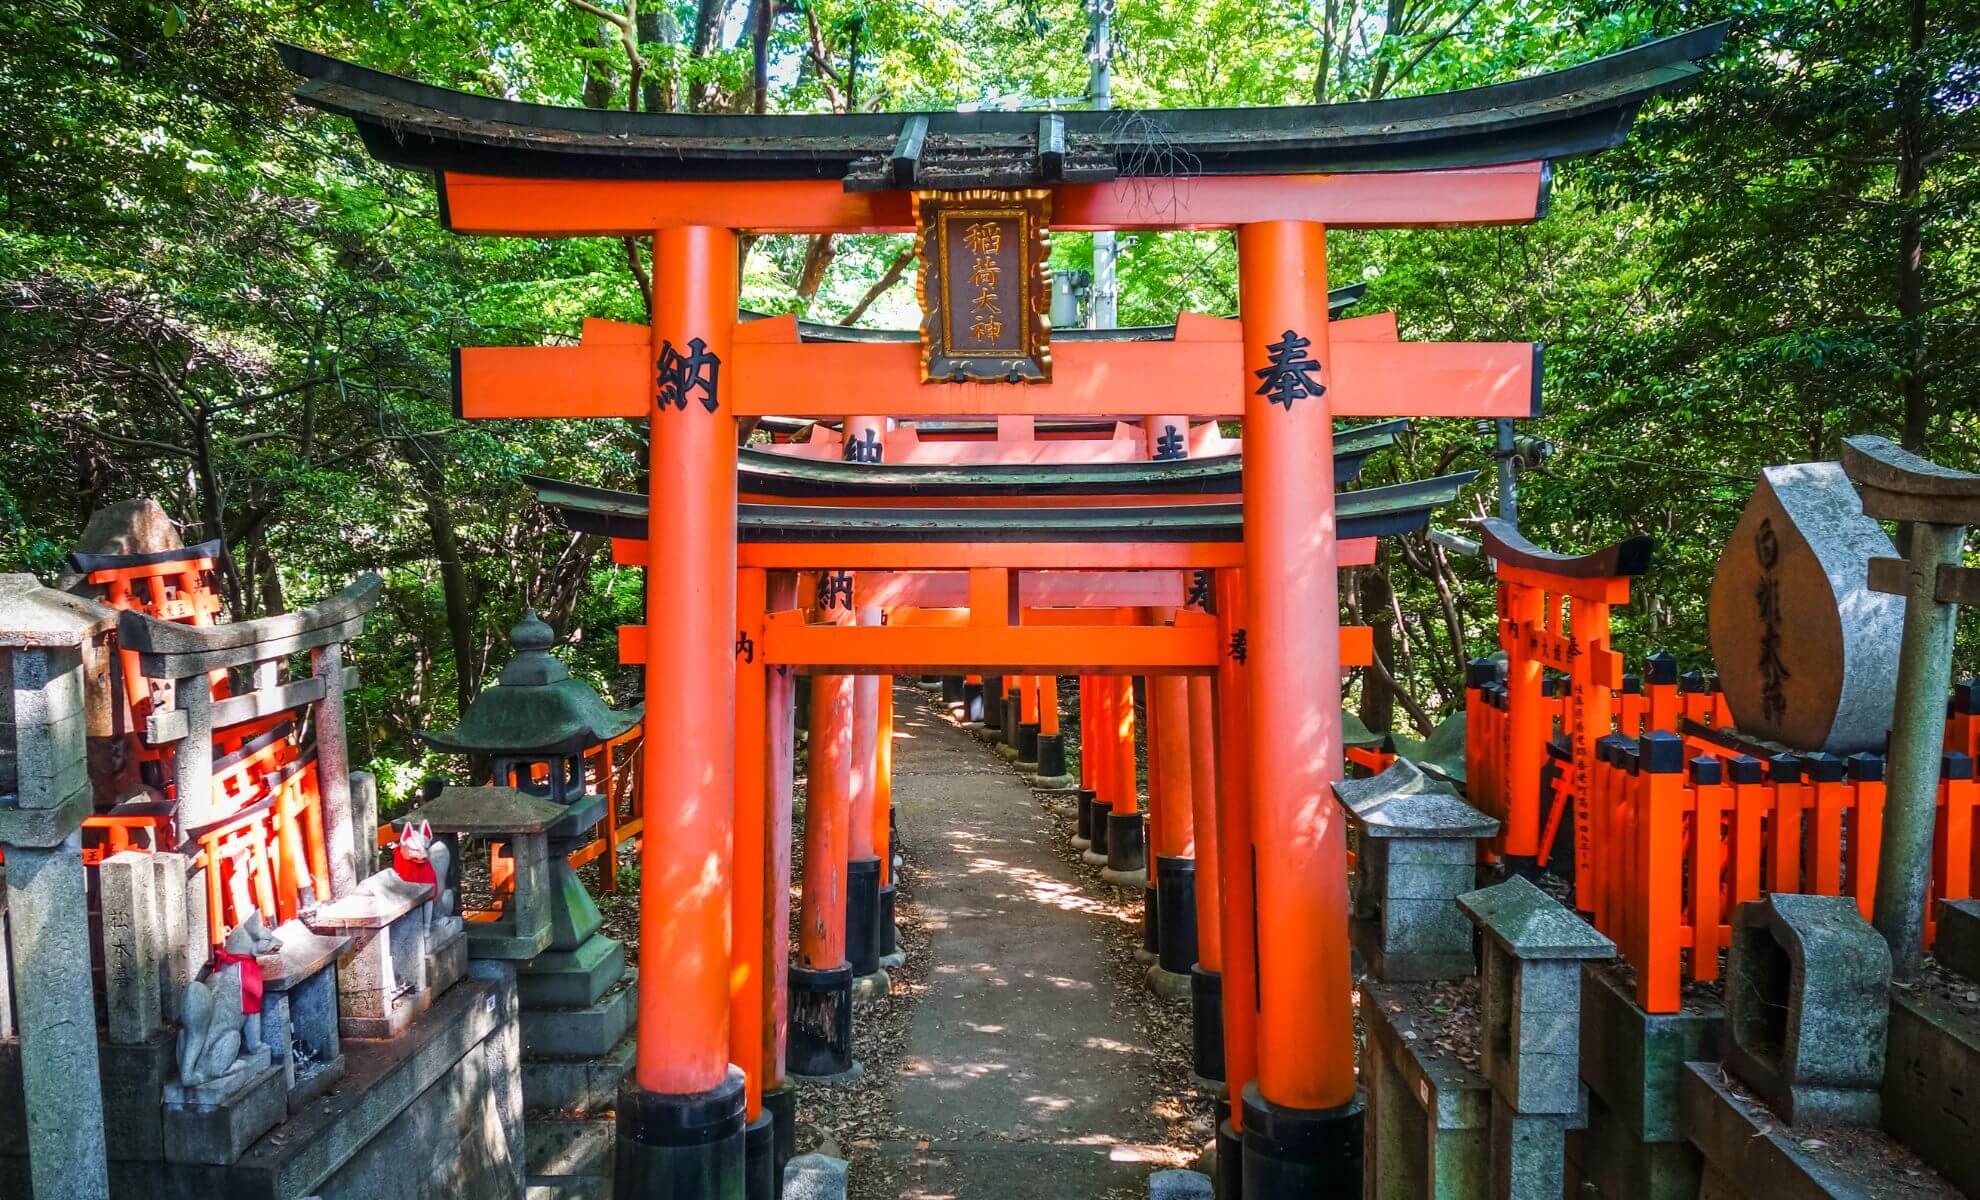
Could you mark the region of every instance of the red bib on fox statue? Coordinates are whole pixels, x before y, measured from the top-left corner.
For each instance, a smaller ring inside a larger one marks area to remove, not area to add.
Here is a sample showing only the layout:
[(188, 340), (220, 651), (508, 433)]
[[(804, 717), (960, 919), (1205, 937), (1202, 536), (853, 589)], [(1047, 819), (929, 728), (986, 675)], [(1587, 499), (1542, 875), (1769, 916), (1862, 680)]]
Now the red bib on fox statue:
[[(392, 866), (393, 871), (409, 883), (433, 885), (437, 883), (436, 874), (429, 859), (424, 856), (424, 852), (411, 850), (403, 837), (395, 848)], [(421, 855), (415, 858), (415, 852)]]
[(262, 1012), (264, 989), (262, 972), (254, 955), (233, 953), (223, 946), (215, 948), (213, 955), (216, 966), (221, 967), (231, 964), (238, 964), (240, 969), (242, 1004), (242, 1011), (247, 1014), (256, 1014)]

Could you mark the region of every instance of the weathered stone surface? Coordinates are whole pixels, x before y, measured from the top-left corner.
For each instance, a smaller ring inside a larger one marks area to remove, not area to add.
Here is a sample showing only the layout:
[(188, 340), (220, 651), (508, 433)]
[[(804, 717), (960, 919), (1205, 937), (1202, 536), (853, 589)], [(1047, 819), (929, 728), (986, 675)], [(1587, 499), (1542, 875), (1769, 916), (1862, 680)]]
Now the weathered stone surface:
[(1496, 1200), (1523, 1200), (1560, 1195), (1566, 1170), (1565, 1137), (1569, 1122), (1564, 1116), (1522, 1113), (1513, 1109), (1501, 1096), (1493, 1095), (1492, 1134), (1490, 1150), (1491, 1194)]
[(1459, 895), (1457, 903), (1493, 942), (1522, 959), (1605, 959), (1615, 956), (1614, 943), (1524, 878), (1515, 875), (1501, 883)]
[(179, 529), (161, 505), (149, 496), (109, 503), (91, 513), (74, 549), (76, 553), (106, 555), (137, 555), (184, 548), (184, 544)]
[(612, 1195), (616, 1127), (612, 1117), (575, 1119), (530, 1113), (525, 1122), (525, 1145), (526, 1197), (542, 1196), (568, 1200), (590, 1196), (607, 1197)]
[(1699, 1149), (1708, 1167), (1700, 1197), (1764, 1196), (1771, 1200), (1868, 1200), (1872, 1192), (1819, 1165), (1779, 1130), (1770, 1113), (1756, 1113), (1734, 1098), (1720, 1080), (1722, 1068), (1712, 1063), (1686, 1063), (1680, 1087), (1682, 1125), (1686, 1139)]
[(344, 1084), (293, 1116), (278, 1137), (257, 1142), (226, 1175), (227, 1196), (253, 1200), (377, 1200), (381, 1197), (414, 1196), (422, 1198), (515, 1196), (522, 1192), (524, 1145), (513, 988), (496, 981), (475, 978), (452, 989), (401, 1038), (385, 1042), (348, 1044)]
[(1837, 462), (1779, 465), (1765, 470), (1718, 563), (1710, 600), (1710, 639), (1728, 705), (1741, 731), (1798, 749), (1845, 753), (1881, 749), (1890, 722), (1904, 599), (1869, 590), (1869, 560), (1897, 553), (1881, 525), (1863, 514), (1860, 497)]
[(1149, 1200), (1210, 1200), (1214, 1195), (1214, 1184), (1207, 1174), (1192, 1170), (1167, 1169), (1153, 1172), (1149, 1179)]
[(148, 855), (154, 873), (153, 894), (161, 950), (159, 968), (162, 1019), (177, 1022), (186, 984), (195, 977), (199, 964), (193, 960), (195, 954), (204, 955), (207, 943), (203, 936), (195, 941), (190, 935), (188, 890), (188, 874), (191, 860), (185, 855), (167, 852)]
[(1500, 822), (1463, 802), (1449, 783), (1429, 778), (1407, 759), (1398, 759), (1380, 774), (1364, 779), (1345, 779), (1332, 784), (1335, 796), (1364, 831), (1364, 836), (1375, 838), (1483, 838), (1495, 835)]
[(633, 1067), (635, 1038), (630, 1034), (602, 1056), (580, 1059), (527, 1058), (521, 1068), (525, 1109), (579, 1113), (610, 1111), (615, 1105), (620, 1083)]
[(219, 1104), (175, 1103), (168, 1097), (163, 1108), (163, 1144), (167, 1162), (224, 1165), (233, 1163), (254, 1142), (286, 1116), (286, 1083), (282, 1066), (271, 1063), (246, 1081), (228, 1101)]
[[(106, 1141), (109, 1159), (162, 1159), (161, 1115), (165, 1082), (176, 1070), (173, 1055), (174, 1033), (163, 1029), (144, 1045), (123, 1046), (99, 1042), (99, 1058), (106, 1128), (116, 1133)], [(17, 1157), (24, 1160), (29, 1153), (19, 1039), (0, 1039), (0, 1158)], [(0, 1197), (11, 1194), (1, 1185)]]
[(1932, 952), (1940, 965), (1963, 976), (1969, 980), (1980, 984), (1980, 900), (1945, 901), (1940, 908), (1936, 940)]
[(1980, 1080), (1980, 1019), (1959, 1012), (1932, 997), (1899, 992), (1892, 996), (1886, 1066), (1881, 1089), (1883, 1126), (1968, 1196), (1980, 1195), (1980, 1112), (1974, 1105), (1974, 1083)]
[[(520, 1018), (524, 1051), (528, 1057), (594, 1057), (609, 1052), (630, 1031), (634, 1010), (634, 991), (629, 982), (596, 1003), (582, 1008), (523, 1010)], [(628, 982), (634, 977), (628, 972)]]
[(85, 875), (79, 852), (66, 849), (46, 850), (10, 845), (6, 849), (5, 885), (29, 1147), (35, 1194), (74, 1200), (105, 1200), (108, 1194), (104, 1119), (91, 975)]
[(91, 600), (42, 586), (32, 574), (0, 574), (0, 649), (63, 647), (79, 647), (88, 639), (111, 628), (116, 622), (116, 611)]
[(86, 786), (70, 793), (69, 797), (54, 808), (28, 808), (18, 804), (13, 796), (0, 796), (0, 845), (48, 850), (61, 847), (91, 813), (91, 792)]
[[(1628, 1127), (1591, 1089), (1588, 1099), (1588, 1119), (1584, 1129), (1568, 1133), (1566, 1144), (1571, 1179), (1577, 1176), (1595, 1189), (1595, 1195), (1633, 1200), (1693, 1200), (1698, 1196), (1703, 1169), (1702, 1155), (1680, 1136), (1670, 1141), (1652, 1143), (1639, 1140)], [(1673, 1088), (1673, 1112), (1676, 1092)]]
[(100, 925), (103, 949), (103, 978), (109, 1039), (118, 1044), (137, 1044), (149, 1040), (162, 1021), (160, 964), (164, 949), (155, 896), (156, 872), (149, 854), (132, 850), (109, 856), (99, 865)]
[(518, 966), (517, 976), (520, 997), (525, 1007), (583, 1007), (594, 1003), (624, 975), (625, 953), (623, 942), (595, 935), (570, 951), (549, 950)]
[(428, 995), (436, 998), (466, 975), (468, 964), (468, 946), (464, 924), (458, 917), (435, 918), (429, 929), (428, 952), (426, 978)]
[(1586, 964), (1582, 970), (1580, 1037), (1580, 1074), (1590, 1091), (1601, 1099), (1605, 1113), (1635, 1141), (1654, 1144), (1681, 1142), (1678, 1089), (1685, 1061), (1718, 1061), (1725, 1018), (1723, 1009), (1650, 1015), (1635, 1004), (1632, 987), (1608, 965)]
[(1370, 1200), (1477, 1200), (1488, 1193), (1491, 1157), (1488, 1136), (1492, 1090), (1483, 1076), (1413, 1035), (1415, 1021), (1395, 992), (1377, 981), (1363, 985), (1360, 1002), (1367, 1058), (1363, 1076), (1367, 1092), (1364, 1125), (1365, 1196)]
[(1338, 782), (1333, 789), (1359, 836), (1360, 853), (1355, 886), (1356, 939), (1373, 975), (1392, 981), (1456, 978), (1473, 973), (1472, 930), (1454, 898), (1475, 888), (1476, 839), (1495, 833), (1499, 823), (1460, 801), (1448, 783), (1428, 779), (1406, 760), (1399, 760), (1376, 777)]
[(848, 1164), (845, 1160), (815, 1153), (796, 1156), (785, 1167), (783, 1200), (845, 1200), (848, 1184)]
[(1735, 914), (1728, 960), (1728, 1065), (1791, 1124), (1875, 1124), (1880, 1110), (1878, 1090), (1885, 1066), (1891, 960), (1886, 942), (1859, 914), (1854, 898), (1776, 894), (1744, 906)]
[[(352, 811), (352, 825), (357, 830), (372, 830), (378, 828), (378, 791), (375, 775), (365, 771), (352, 771), (349, 777)], [(357, 879), (368, 878), (379, 870), (379, 850), (376, 838), (359, 836), (354, 839), (354, 873)]]

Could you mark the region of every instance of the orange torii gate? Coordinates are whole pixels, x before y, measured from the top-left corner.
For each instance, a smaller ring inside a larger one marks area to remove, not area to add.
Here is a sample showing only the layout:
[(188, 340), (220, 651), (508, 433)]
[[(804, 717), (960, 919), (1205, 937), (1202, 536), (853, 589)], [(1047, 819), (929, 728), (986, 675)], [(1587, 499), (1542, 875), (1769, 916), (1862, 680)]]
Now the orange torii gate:
[[(1103, 660), (1108, 670), (1217, 672), (1228, 711), (1250, 706), (1224, 747), (1249, 775), (1238, 797), (1225, 777), (1226, 810), (1248, 808), (1255, 867), (1255, 1029), (1247, 1045), (1256, 1072), (1231, 1107), (1243, 1137), (1242, 1194), (1255, 1200), (1358, 1188), (1360, 1139), (1348, 953), (1345, 834), (1328, 789), (1339, 763), (1340, 682), (1335, 507), (1329, 470), (1335, 416), (1530, 417), (1539, 394), (1538, 348), (1527, 344), (1377, 344), (1333, 338), (1327, 298), (1326, 229), (1527, 222), (1543, 214), (1550, 161), (1618, 144), (1643, 100), (1687, 80), (1724, 35), (1718, 25), (1535, 79), (1441, 96), (1305, 108), (1106, 113), (879, 114), (771, 117), (596, 113), (464, 96), (285, 47), (303, 101), (352, 118), (373, 155), (436, 175), (444, 224), (457, 233), (653, 237), (650, 337), (643, 343), (460, 351), (457, 406), (465, 417), (644, 417), (651, 423), (645, 690), (673, 704), (648, 722), (638, 1049), (633, 1082), (618, 1103), (618, 1187), (623, 1196), (730, 1197), (743, 1189), (745, 1128), (763, 1123), (731, 1042), (732, 903), (737, 797), (738, 654), (738, 570), (945, 569), (897, 547), (737, 545), (737, 421), (773, 416), (839, 419), (854, 396), (862, 413), (902, 416), (1199, 416), (1244, 421), (1243, 540), (1178, 555), (1160, 543), (1098, 543), (1100, 569), (1243, 569), (1242, 601), (1226, 578), (1215, 637), (1196, 625), (1055, 627), (1073, 657), (1048, 655), (1039, 630), (994, 623), (960, 629), (764, 624), (761, 646), (803, 668), (1048, 671)], [(738, 322), (739, 234), (918, 232), (925, 214), (974, 201), (1025, 206), (1011, 227), (1039, 240), (1010, 261), (1024, 306), (976, 335), (986, 362), (931, 370), (931, 325), (919, 345), (805, 343), (786, 322)], [(1042, 269), (1045, 230), (1229, 229), (1236, 232), (1241, 317), (1229, 323), (1188, 322), (1168, 341), (1042, 345), (1044, 297), (1022, 279)], [(1008, 602), (1009, 571), (1061, 566), (1065, 544), (976, 542), (963, 558), (986, 603)], [(1175, 155), (1143, 155), (1143, 123), (1160, 129)], [(1226, 889), (1225, 960), (1244, 957)]]

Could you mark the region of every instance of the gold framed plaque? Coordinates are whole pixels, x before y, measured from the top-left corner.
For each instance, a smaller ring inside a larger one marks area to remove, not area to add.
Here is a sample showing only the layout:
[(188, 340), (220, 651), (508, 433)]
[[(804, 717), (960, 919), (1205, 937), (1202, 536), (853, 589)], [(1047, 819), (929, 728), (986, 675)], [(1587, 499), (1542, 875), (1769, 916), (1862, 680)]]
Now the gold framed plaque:
[(922, 382), (1045, 382), (1051, 379), (1049, 245), (1050, 192), (1046, 189), (978, 190), (915, 193), (919, 299), (923, 315), (920, 331)]

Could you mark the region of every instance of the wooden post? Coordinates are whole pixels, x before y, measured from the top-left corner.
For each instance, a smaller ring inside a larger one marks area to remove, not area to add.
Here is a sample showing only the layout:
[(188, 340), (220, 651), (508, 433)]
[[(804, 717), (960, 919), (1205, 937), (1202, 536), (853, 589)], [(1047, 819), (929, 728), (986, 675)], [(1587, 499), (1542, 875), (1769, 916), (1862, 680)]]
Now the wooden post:
[[(801, 899), (799, 964), (790, 971), (790, 1034), (787, 1052), (789, 1074), (828, 1079), (852, 1069), (851, 1020), (853, 969), (847, 957), (847, 881), (853, 740), (854, 676), (816, 675), (812, 676), (805, 828), (805, 856)], [(824, 610), (831, 622), (846, 624), (852, 613), (849, 601)]]
[(1245, 395), (1243, 480), (1246, 573), (1250, 581), (1244, 642), (1251, 682), (1250, 761), (1256, 855), (1259, 1017), (1257, 1079), (1244, 1094), (1244, 1190), (1247, 1198), (1344, 1193), (1360, 1187), (1360, 1106), (1356, 1097), (1344, 826), (1329, 789), (1342, 763), (1338, 577), (1331, 473), (1313, 468), (1332, 460), (1332, 414), (1325, 387), (1332, 360), (1328, 324), (1325, 229), (1315, 222), (1279, 221), (1244, 225), (1238, 231)]
[(638, 1033), (635, 1082), (618, 1106), (618, 1194), (720, 1197), (741, 1186), (747, 1101), (742, 1073), (730, 1066), (730, 896), (734, 792), (736, 427), (729, 407), (732, 372), (725, 372), (736, 315), (738, 255), (733, 230), (689, 225), (655, 232), (651, 330), (652, 400), (650, 434), (645, 689), (651, 708), (642, 748), (646, 804), (643, 827)]
[(1217, 1135), (1220, 1162), (1241, 1162), (1242, 1098), (1256, 1077), (1256, 941), (1254, 888), (1255, 862), (1252, 833), (1248, 730), (1250, 694), (1246, 653), (1238, 653), (1247, 609), (1243, 573), (1237, 569), (1217, 570), (1213, 581), (1220, 656), (1214, 682), (1219, 754), (1217, 758), (1218, 810), (1217, 814), (1219, 923), (1223, 955), (1220, 1006), (1223, 1018), (1223, 1061), (1227, 1095), (1232, 1097), (1229, 1120), (1220, 1124)]
[(766, 749), (770, 742), (766, 668), (762, 657), (768, 597), (765, 570), (750, 567), (736, 572), (737, 635), (735, 641), (734, 831), (730, 1019), (730, 1056), (745, 1074), (747, 1167), (760, 1178), (759, 1187), (773, 1185), (774, 1131), (772, 1117), (763, 1111), (766, 1039), (764, 998), (772, 965), (766, 937), (767, 911), (769, 764)]
[[(785, 1163), (795, 1152), (796, 1091), (786, 1079), (790, 953), (790, 899), (793, 793), (795, 762), (795, 673), (781, 666), (765, 673), (766, 732), (765, 745), (767, 799), (763, 835), (764, 872), (763, 939), (764, 986), (758, 995), (763, 1006), (759, 1026), (764, 1041), (762, 1106), (771, 1114), (774, 1140), (774, 1171), (780, 1177)], [(788, 611), (797, 605), (797, 580), (794, 572), (780, 571), (767, 575), (766, 606), (769, 611)], [(738, 929), (738, 936), (752, 936), (747, 929)]]

